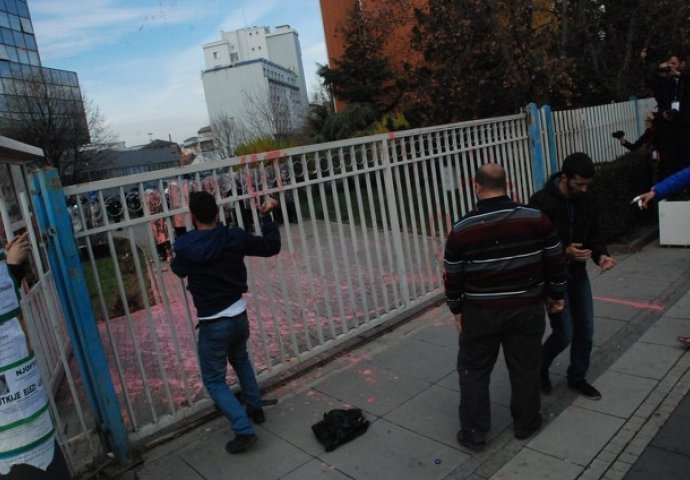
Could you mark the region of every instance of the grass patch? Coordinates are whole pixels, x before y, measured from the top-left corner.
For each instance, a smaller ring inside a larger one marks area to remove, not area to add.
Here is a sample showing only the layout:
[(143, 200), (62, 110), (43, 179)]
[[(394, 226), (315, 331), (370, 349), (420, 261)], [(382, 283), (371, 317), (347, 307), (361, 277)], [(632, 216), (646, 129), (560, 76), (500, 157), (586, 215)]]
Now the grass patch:
[[(91, 304), (97, 321), (105, 320), (96, 282), (99, 282), (105, 305), (105, 309), (109, 318), (118, 317), (125, 314), (124, 302), (118, 288), (117, 278), (117, 269), (120, 273), (125, 293), (125, 300), (130, 312), (136, 311), (144, 308), (143, 295), (137, 279), (133, 253), (129, 246), (129, 241), (122, 239), (114, 239), (115, 247), (117, 254), (117, 268), (115, 263), (108, 253), (108, 248), (104, 249), (104, 254), (97, 256), (94, 264), (87, 260), (82, 262)], [(137, 248), (137, 254), (143, 269), (145, 290), (150, 304), (154, 303), (150, 280), (147, 273), (148, 263), (146, 256), (142, 250)], [(97, 277), (93, 274), (95, 266)]]

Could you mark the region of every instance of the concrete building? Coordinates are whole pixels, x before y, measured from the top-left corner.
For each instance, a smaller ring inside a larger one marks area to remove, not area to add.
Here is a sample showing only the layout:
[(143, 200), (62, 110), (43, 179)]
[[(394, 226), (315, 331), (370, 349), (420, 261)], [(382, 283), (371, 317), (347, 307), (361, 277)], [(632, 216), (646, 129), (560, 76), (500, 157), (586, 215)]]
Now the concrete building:
[(148, 172), (163, 169), (177, 167), (182, 164), (182, 153), (180, 147), (177, 143), (164, 140), (154, 140), (148, 144), (124, 149), (114, 146), (99, 150), (91, 160), (80, 165), (83, 172), (82, 181), (95, 181)]
[(205, 65), (202, 77), (209, 119), (226, 118), (247, 130), (250, 135), (262, 134), (279, 135), (287, 134), (301, 126), (305, 118), (308, 107), (308, 99), (298, 33), (286, 24), (271, 32), (269, 27), (251, 27), (229, 32), (221, 32), (221, 40), (203, 46)]

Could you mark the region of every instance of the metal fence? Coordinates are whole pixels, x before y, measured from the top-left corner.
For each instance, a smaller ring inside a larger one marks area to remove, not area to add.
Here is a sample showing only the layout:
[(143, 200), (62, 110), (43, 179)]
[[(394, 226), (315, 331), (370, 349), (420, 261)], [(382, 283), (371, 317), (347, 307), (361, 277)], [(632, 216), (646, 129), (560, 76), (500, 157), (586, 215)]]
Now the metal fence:
[(203, 189), (213, 194), (221, 208), (221, 221), (255, 231), (258, 220), (255, 206), (267, 194), (277, 195), (281, 203), (276, 218), (282, 223), (283, 251), (271, 259), (246, 258), (249, 271), (249, 315), (253, 331), (251, 352), (260, 380), (266, 380), (365, 331), (426, 300), (440, 295), (443, 242), (453, 220), (459, 218), (473, 203), (471, 181), (478, 166), (489, 161), (499, 162), (511, 173), (510, 194), (522, 201), (534, 190), (525, 115), (512, 116), (284, 150), (69, 187), (64, 191), (74, 217), (75, 237), (79, 245), (113, 379), (131, 439), (136, 441), (209, 405), (196, 365), (194, 308), (182, 282), (169, 271), (170, 246), (191, 224), (187, 207), (188, 192)]
[(618, 103), (613, 103), (584, 108), (551, 112), (548, 106), (542, 107), (540, 111), (547, 161), (551, 171), (570, 153), (577, 151), (585, 152), (597, 163), (612, 161), (626, 151), (612, 136), (612, 132), (621, 130), (634, 142), (644, 131), (644, 117), (649, 112), (655, 110), (655, 102), (653, 98)]
[[(301, 147), (65, 187), (63, 199), (51, 208), (64, 208), (69, 212), (93, 311), (117, 401), (130, 442), (138, 442), (211, 406), (200, 379), (196, 355), (195, 310), (183, 282), (170, 272), (169, 261), (174, 240), (192, 227), (187, 205), (189, 192), (203, 189), (213, 194), (221, 208), (221, 222), (257, 232), (257, 205), (267, 194), (279, 197), (280, 209), (273, 214), (281, 226), (283, 249), (278, 256), (266, 259), (247, 258), (249, 292), (247, 296), (252, 332), (250, 350), (260, 381), (268, 382), (370, 330), (428, 302), (442, 298), (442, 251), (448, 230), (474, 203), (472, 180), (479, 165), (492, 161), (505, 166), (509, 176), (509, 194), (518, 201), (526, 201), (550, 171), (555, 171), (565, 155), (578, 149), (592, 154), (597, 161), (613, 160), (619, 148), (609, 132), (620, 129), (637, 133), (641, 118), (633, 103), (601, 106), (588, 112), (551, 112), (544, 107), (534, 115), (522, 114)], [(50, 293), (51, 271), (39, 271), (46, 292), (26, 294), (23, 304), (26, 316), (36, 316), (35, 344), (43, 355), (43, 368), (52, 372), (53, 405), (73, 469), (82, 464), (79, 455), (93, 455), (99, 429), (84, 406), (90, 403), (81, 386), (80, 367), (73, 356), (56, 311), (56, 296)]]

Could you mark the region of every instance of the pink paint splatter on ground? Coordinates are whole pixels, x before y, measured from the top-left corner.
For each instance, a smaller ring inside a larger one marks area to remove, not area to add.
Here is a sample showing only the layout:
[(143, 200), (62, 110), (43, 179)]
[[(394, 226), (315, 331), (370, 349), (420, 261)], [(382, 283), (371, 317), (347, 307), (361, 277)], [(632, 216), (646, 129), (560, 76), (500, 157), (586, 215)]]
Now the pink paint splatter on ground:
[(600, 296), (592, 296), (595, 300), (622, 305), (629, 306), (633, 308), (649, 310), (653, 311), (662, 312), (666, 309), (664, 306), (660, 304), (651, 302), (641, 302), (610, 297)]
[[(376, 250), (375, 240), (370, 231), (368, 237), (346, 237), (336, 256), (330, 252), (330, 257), (342, 260), (344, 251), (348, 252), (349, 262), (328, 263), (322, 268), (313, 242), (308, 242), (304, 251), (297, 227), (291, 227), (294, 249), (267, 260), (247, 257), (247, 266), (254, 280), (250, 285), (251, 292), (247, 297), (252, 334), (249, 346), (257, 374), (270, 375), (276, 365), (297, 363), (299, 356), (311, 348), (337, 341), (339, 335), (391, 311), (396, 294), (400, 298), (397, 267), (389, 264), (385, 255), (378, 261), (373, 253), (371, 265), (360, 252), (364, 249)], [(196, 350), (195, 313), (191, 299), (176, 276), (170, 271), (156, 271), (158, 264), (146, 264), (158, 303), (147, 310), (139, 310), (99, 325), (118, 399), (128, 426), (131, 430), (154, 422), (165, 416), (173, 414), (208, 397), (200, 379)], [(407, 265), (409, 286), (422, 293), (438, 284), (438, 277), (425, 272), (434, 261), (435, 251), (429, 251), (426, 258), (417, 258), (414, 264)], [(357, 356), (351, 353), (337, 358), (338, 367), (353, 367), (369, 359), (368, 355)], [(319, 237), (326, 238), (325, 229), (334, 227), (315, 221)], [(362, 373), (375, 383), (370, 370), (362, 369)], [(235, 377), (229, 367), (228, 382), (235, 383)], [(428, 238), (422, 241), (434, 246), (437, 239)], [(293, 385), (304, 386), (304, 381), (298, 379)], [(310, 222), (304, 226), (309, 232), (312, 226)], [(191, 306), (191, 317), (185, 305)], [(324, 241), (322, 249), (328, 248)]]

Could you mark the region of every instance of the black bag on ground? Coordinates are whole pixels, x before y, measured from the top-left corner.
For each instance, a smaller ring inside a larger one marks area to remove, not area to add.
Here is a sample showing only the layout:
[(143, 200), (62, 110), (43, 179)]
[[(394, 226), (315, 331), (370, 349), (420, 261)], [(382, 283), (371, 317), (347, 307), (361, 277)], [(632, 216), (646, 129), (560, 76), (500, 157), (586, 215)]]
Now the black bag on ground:
[(361, 409), (335, 409), (323, 414), (324, 419), (311, 426), (312, 430), (319, 441), (325, 447), (325, 451), (328, 452), (366, 432), (370, 423), (363, 415)]

